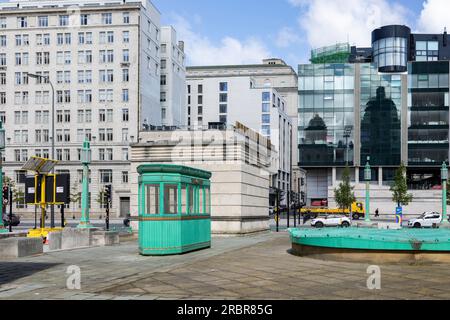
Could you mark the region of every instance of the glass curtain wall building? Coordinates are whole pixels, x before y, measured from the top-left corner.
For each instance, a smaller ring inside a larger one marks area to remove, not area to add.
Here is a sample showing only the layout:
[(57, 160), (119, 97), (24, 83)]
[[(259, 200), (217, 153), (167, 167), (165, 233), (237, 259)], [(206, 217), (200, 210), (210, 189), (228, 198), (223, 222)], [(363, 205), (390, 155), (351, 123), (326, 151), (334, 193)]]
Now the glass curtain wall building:
[[(311, 65), (299, 65), (299, 130), (298, 134), (299, 152), (299, 167), (307, 169), (307, 205), (322, 205), (333, 199), (333, 190), (342, 175), (343, 168), (347, 165), (351, 168), (351, 178), (363, 192), (363, 169), (369, 157), (372, 170), (372, 184), (376, 184), (389, 195), (383, 201), (391, 203), (389, 187), (393, 182), (396, 170), (402, 162), (407, 166), (408, 186), (410, 190), (437, 190), (441, 188), (440, 167), (444, 161), (449, 162), (449, 85), (450, 38), (446, 31), (442, 34), (413, 34), (408, 26), (390, 25), (372, 31), (372, 46), (368, 48), (351, 47), (347, 62), (342, 62), (342, 56), (337, 56), (335, 51), (326, 49), (312, 50)], [(316, 55), (320, 51), (320, 60)]]
[(303, 166), (336, 165), (354, 164), (354, 134), (352, 129), (346, 136), (346, 129), (354, 128), (354, 110), (353, 106), (354, 96), (354, 85), (355, 69), (353, 64), (319, 64), (317, 65), (300, 65), (299, 70), (299, 145), (300, 161)]

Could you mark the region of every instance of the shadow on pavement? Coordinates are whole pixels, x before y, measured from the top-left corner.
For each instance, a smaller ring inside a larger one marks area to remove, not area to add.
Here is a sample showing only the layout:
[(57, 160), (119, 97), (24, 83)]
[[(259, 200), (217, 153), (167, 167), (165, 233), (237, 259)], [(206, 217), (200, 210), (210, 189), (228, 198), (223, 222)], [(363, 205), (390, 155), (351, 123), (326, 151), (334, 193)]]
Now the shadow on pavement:
[(60, 265), (60, 263), (42, 263), (20, 262), (0, 262), (0, 285), (3, 285), (12, 282), (21, 278), (29, 276), (34, 274), (54, 267)]

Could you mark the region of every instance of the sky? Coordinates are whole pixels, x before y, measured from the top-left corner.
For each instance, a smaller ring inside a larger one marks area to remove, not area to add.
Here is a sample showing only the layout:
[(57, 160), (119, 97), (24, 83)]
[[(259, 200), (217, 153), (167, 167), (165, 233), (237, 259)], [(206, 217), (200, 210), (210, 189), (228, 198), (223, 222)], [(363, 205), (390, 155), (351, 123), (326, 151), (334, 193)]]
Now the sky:
[(163, 25), (173, 25), (177, 31), (179, 40), (184, 40), (188, 65), (208, 65), (260, 63), (262, 59), (270, 57), (282, 58), (290, 65), (295, 66), (300, 63), (309, 63), (310, 49), (342, 42), (349, 42), (353, 45), (370, 47), (371, 30), (386, 24), (404, 24), (410, 26), (413, 32), (424, 33), (442, 33), (446, 26), (450, 28), (450, 0), (272, 0), (151, 0), (161, 13), (161, 21)]
[(294, 67), (301, 63), (308, 63), (311, 49), (347, 41), (353, 45), (370, 47), (371, 31), (383, 25), (392, 24), (404, 24), (410, 26), (414, 33), (442, 33), (445, 27), (450, 27), (450, 0), (222, 0), (151, 0), (161, 13), (161, 21), (163, 25), (173, 25), (177, 31), (179, 40), (184, 40), (188, 65), (219, 65), (260, 63), (262, 59), (272, 57), (281, 58)]

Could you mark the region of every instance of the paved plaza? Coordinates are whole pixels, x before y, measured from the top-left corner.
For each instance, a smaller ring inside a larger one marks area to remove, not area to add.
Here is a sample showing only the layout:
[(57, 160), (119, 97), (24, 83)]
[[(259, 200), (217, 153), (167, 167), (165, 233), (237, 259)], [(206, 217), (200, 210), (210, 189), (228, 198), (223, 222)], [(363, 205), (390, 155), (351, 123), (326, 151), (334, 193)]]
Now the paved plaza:
[[(126, 242), (114, 247), (102, 247), (49, 253), (39, 256), (0, 262), (0, 299), (207, 299), (450, 299), (450, 268), (446, 265), (381, 265), (381, 290), (369, 290), (366, 285), (368, 277), (366, 264), (334, 262), (297, 257), (289, 254), (290, 244), (288, 233), (282, 232), (235, 238), (213, 238), (213, 248), (184, 255), (164, 257), (145, 257), (138, 255), (137, 241)], [(81, 290), (68, 290), (66, 284), (68, 266), (77, 265), (81, 270)]]

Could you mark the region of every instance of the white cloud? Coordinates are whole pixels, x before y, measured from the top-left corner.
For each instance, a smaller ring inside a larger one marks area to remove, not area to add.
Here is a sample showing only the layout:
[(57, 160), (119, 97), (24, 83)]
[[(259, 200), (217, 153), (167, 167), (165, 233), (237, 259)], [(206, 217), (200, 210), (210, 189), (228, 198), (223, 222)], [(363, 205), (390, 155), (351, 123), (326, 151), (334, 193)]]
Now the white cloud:
[(286, 48), (294, 44), (301, 42), (301, 38), (299, 37), (298, 32), (293, 29), (289, 27), (283, 27), (278, 33), (275, 39), (275, 43), (278, 47), (282, 48)]
[[(190, 22), (180, 15), (173, 15), (173, 24), (177, 32), (178, 39), (185, 41), (185, 49), (189, 65), (219, 65), (242, 64), (261, 63), (261, 60), (270, 57), (270, 53), (266, 46), (259, 40), (255, 38), (249, 38), (244, 41), (228, 36), (221, 39), (219, 43), (215, 44), (209, 38), (194, 31)], [(196, 20), (197, 24), (201, 19), (197, 18)]]
[(292, 5), (300, 8), (300, 15), (298, 21), (300, 27), (305, 33), (308, 43), (314, 48), (348, 41), (352, 44), (360, 46), (371, 46), (371, 32), (375, 29), (383, 25), (392, 24), (407, 24), (410, 11), (402, 5), (384, 0), (315, 0), (288, 0)]
[(419, 31), (423, 33), (440, 33), (444, 31), (444, 27), (450, 28), (450, 18), (449, 14), (450, 10), (450, 1), (446, 0), (426, 0), (423, 5), (423, 9), (420, 15), (418, 26)]

